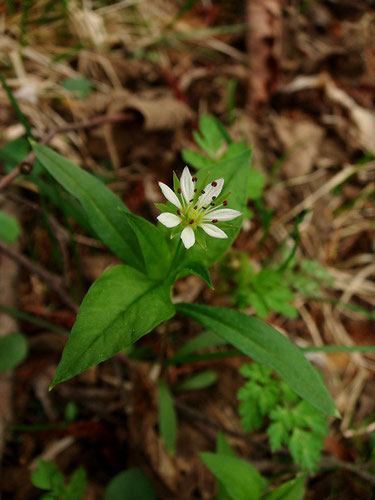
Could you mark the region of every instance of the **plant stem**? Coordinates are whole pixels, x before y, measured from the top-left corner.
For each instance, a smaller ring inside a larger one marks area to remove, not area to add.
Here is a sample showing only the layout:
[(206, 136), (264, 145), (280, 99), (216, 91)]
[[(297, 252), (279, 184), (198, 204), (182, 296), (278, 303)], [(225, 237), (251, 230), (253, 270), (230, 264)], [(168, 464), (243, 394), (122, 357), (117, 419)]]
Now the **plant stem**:
[(171, 261), (171, 263), (168, 271), (166, 277), (166, 281), (167, 281), (172, 277), (172, 282), (174, 277), (173, 272), (174, 271), (176, 267), (176, 263), (177, 263), (181, 253), (181, 251), (183, 248), (182, 240), (180, 238), (179, 241), (177, 245), (175, 253)]

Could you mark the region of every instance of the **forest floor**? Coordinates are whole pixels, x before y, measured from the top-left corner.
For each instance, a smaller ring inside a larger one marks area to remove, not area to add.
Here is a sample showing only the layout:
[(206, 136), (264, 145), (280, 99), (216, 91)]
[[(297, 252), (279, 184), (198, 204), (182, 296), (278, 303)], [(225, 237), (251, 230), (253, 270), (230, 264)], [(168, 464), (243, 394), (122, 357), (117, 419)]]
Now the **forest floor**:
[[(331, 420), (320, 469), (308, 478), (306, 499), (371, 499), (375, 482), (375, 423), (375, 352), (324, 352), (324, 345), (350, 346), (375, 345), (375, 120), (375, 7), (371, 1), (353, 0), (306, 1), (288, 0), (241, 1), (101, 0), (24, 2), (9, 0), (0, 9), (0, 70), (38, 141), (57, 130), (48, 144), (62, 155), (99, 177), (136, 213), (155, 223), (158, 212), (154, 204), (163, 200), (156, 181), (171, 184), (173, 171), (180, 174), (185, 164), (182, 149), (199, 150), (192, 137), (203, 114), (214, 115), (222, 122), (232, 139), (253, 146), (254, 192), (249, 198), (249, 212), (232, 250), (212, 271), (215, 292), (193, 275), (175, 284), (176, 299), (232, 307), (239, 291), (238, 268), (260, 271), (282, 245), (287, 252), (298, 241), (292, 280), (301, 279), (304, 283), (280, 298), (285, 308), (270, 307), (263, 317), (297, 345), (323, 347), (308, 356), (322, 374), (343, 418)], [(239, 456), (247, 459), (276, 485), (294, 476), (296, 470), (282, 454), (271, 454), (264, 428), (247, 435), (242, 429), (236, 394), (245, 381), (238, 370), (245, 361), (241, 356), (198, 361), (169, 366), (168, 379), (174, 384), (206, 368), (219, 374), (216, 383), (207, 388), (175, 394), (179, 422), (176, 454), (169, 456), (158, 434), (155, 366), (147, 361), (115, 359), (101, 364), (48, 391), (79, 304), (92, 282), (118, 260), (93, 236), (48, 199), (25, 174), (4, 186), (0, 193), (1, 209), (16, 216), (23, 230), (11, 253), (0, 250), (0, 336), (17, 330), (27, 336), (28, 354), (21, 364), (0, 378), (1, 487), (4, 499), (24, 500), (38, 498), (41, 491), (31, 484), (30, 476), (39, 458), (54, 461), (67, 478), (81, 465), (89, 478), (85, 499), (102, 499), (107, 484), (119, 471), (140, 466), (151, 480), (160, 499), (212, 499), (217, 489), (211, 472), (203, 465), (198, 452), (214, 449), (218, 429), (223, 431)], [(28, 154), (25, 129), (4, 87), (0, 91), (0, 174), (10, 171)], [(170, 357), (200, 330), (195, 323), (177, 316), (169, 324), (171, 341), (165, 347), (163, 327), (140, 340), (137, 346)], [(68, 124), (88, 122), (90, 126), (63, 131)], [(96, 124), (95, 118), (103, 115), (120, 118)], [(315, 263), (302, 278), (303, 262)], [(47, 281), (34, 264), (53, 274)], [(245, 303), (244, 311), (254, 315), (254, 304)], [(51, 280), (64, 289), (62, 294), (51, 286)], [(296, 216), (302, 215), (295, 238)]]

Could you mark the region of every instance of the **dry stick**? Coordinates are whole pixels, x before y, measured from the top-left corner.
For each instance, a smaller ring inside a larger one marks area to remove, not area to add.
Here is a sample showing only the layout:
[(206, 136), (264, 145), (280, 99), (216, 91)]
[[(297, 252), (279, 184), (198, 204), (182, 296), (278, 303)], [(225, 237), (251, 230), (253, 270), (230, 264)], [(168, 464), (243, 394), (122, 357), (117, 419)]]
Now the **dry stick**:
[(37, 275), (50, 286), (50, 287), (60, 298), (63, 303), (76, 313), (78, 312), (78, 307), (69, 295), (62, 285), (62, 279), (58, 276), (50, 272), (37, 264), (34, 263), (29, 259), (14, 249), (0, 241), (0, 252), (2, 252), (33, 273)]
[(177, 409), (194, 423), (198, 421), (204, 425), (221, 431), (229, 436), (240, 439), (246, 442), (251, 445), (268, 451), (268, 447), (264, 443), (253, 440), (252, 438), (242, 433), (228, 428), (215, 421), (204, 415), (200, 412), (180, 401), (174, 398), (174, 403)]
[[(63, 261), (63, 283), (64, 287), (67, 287), (69, 283), (68, 274), (68, 254), (66, 244), (69, 240), (69, 235), (67, 230), (61, 226), (54, 216), (46, 214), (47, 219), (55, 236), (59, 246)], [(18, 204), (24, 205), (30, 208), (43, 216), (43, 211), (39, 205), (29, 200), (11, 192), (8, 192), (1, 195), (6, 199), (10, 200)]]
[[(100, 116), (84, 122), (73, 122), (64, 126), (51, 131), (40, 140), (40, 144), (45, 145), (49, 143), (55, 135), (72, 131), (98, 126), (104, 123), (111, 123), (126, 121), (134, 118), (134, 114), (130, 112), (128, 113), (121, 113), (113, 115), (108, 115)], [(31, 173), (36, 156), (32, 150), (14, 169), (0, 180), (0, 191), (12, 182), (17, 177), (22, 174), (27, 175)]]

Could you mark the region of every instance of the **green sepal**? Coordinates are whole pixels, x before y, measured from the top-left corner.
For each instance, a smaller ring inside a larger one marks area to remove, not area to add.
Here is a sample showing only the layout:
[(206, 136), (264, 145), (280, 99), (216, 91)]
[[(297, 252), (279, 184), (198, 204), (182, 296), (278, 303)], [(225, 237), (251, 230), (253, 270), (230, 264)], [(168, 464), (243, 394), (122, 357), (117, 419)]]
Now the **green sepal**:
[(173, 170), (173, 181), (174, 191), (177, 196), (178, 196), (178, 189), (180, 189), (180, 182), (175, 172)]
[(168, 206), (168, 204), (159, 203), (155, 203), (155, 207), (163, 213), (168, 212), (170, 212), (170, 210)]
[(196, 241), (203, 250), (207, 251), (207, 245), (206, 240), (204, 236), (204, 233), (202, 229), (198, 227), (196, 233), (195, 231), (195, 235)]

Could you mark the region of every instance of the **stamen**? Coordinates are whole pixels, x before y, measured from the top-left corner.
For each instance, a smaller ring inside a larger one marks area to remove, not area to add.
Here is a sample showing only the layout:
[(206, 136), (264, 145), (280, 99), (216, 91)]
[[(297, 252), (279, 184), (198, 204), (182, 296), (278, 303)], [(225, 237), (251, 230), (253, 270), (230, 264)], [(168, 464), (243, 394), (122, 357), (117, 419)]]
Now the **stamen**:
[(197, 180), (197, 177), (193, 177), (192, 180), (194, 182), (198, 181)]
[(205, 194), (205, 191), (203, 190), (200, 192), (203, 194)]
[(216, 198), (216, 196), (212, 196), (212, 200), (215, 200)]
[(180, 216), (181, 215), (181, 211), (179, 210), (177, 210), (177, 214)]
[(212, 222), (212, 223), (216, 223), (219, 221), (217, 219), (213, 219)]
[(190, 198), (189, 203), (193, 202), (193, 199), (191, 199)]
[(178, 194), (181, 194), (182, 191), (181, 188), (178, 188), (177, 190)]
[(194, 193), (198, 192), (197, 191), (197, 189), (194, 189)]
[(198, 205), (194, 206), (194, 210), (195, 210), (199, 207), (197, 206)]
[(202, 207), (204, 211), (205, 210), (206, 210), (207, 207)]
[(217, 182), (215, 181), (214, 181), (210, 184), (214, 187), (218, 186), (217, 185)]
[(189, 222), (189, 224), (193, 224), (194, 223), (194, 219), (191, 219)]
[(227, 206), (228, 202), (227, 201), (223, 201), (223, 206)]
[(209, 204), (213, 207), (215, 206), (215, 203), (214, 204), (213, 202)]

